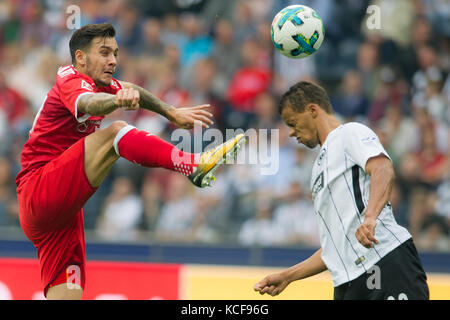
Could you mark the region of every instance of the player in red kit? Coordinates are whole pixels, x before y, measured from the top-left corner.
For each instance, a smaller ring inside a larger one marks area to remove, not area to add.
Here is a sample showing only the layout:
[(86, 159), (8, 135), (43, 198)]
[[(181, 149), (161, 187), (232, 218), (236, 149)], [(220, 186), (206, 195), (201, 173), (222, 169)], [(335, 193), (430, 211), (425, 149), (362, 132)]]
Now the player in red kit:
[(209, 184), (217, 167), (229, 156), (235, 156), (236, 150), (246, 140), (241, 134), (209, 151), (198, 154), (184, 152), (151, 133), (139, 130), (123, 121), (113, 122), (108, 128), (98, 129), (104, 116), (119, 108), (130, 110), (144, 108), (160, 114), (179, 127), (187, 129), (193, 128), (195, 121), (199, 121), (204, 128), (211, 124), (211, 115), (207, 110), (208, 104), (187, 108), (176, 108), (161, 101), (140, 86), (114, 79), (118, 49), (114, 28), (109, 24), (90, 24), (74, 32), (70, 41), (70, 49), (73, 65), (61, 67), (56, 75), (56, 82), (50, 91), (32, 126), (29, 139), (24, 146), (21, 156), (22, 169), (16, 178), (17, 190), (20, 212), (20, 222), (24, 232), (37, 249), (44, 292), (47, 299), (81, 299), (85, 281), (85, 245), (82, 207), (97, 189), (117, 159), (123, 157), (132, 162), (148, 167), (162, 167), (186, 175), (196, 186), (203, 187)]

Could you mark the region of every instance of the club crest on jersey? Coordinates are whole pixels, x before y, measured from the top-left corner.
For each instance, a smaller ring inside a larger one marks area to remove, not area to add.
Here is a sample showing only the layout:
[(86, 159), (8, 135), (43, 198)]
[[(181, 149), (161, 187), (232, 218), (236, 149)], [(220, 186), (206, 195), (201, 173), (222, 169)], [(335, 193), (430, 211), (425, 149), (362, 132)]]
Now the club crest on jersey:
[(314, 198), (318, 192), (323, 188), (324, 184), (323, 170), (318, 176), (315, 181), (312, 188), (312, 194)]
[(98, 129), (99, 128), (101, 124), (101, 120), (86, 120), (86, 121), (79, 123), (77, 127), (77, 130), (82, 133), (87, 131), (89, 129), (87, 128), (93, 127), (96, 129)]
[(92, 86), (84, 80), (82, 80), (81, 87), (82, 88), (92, 91), (94, 91)]

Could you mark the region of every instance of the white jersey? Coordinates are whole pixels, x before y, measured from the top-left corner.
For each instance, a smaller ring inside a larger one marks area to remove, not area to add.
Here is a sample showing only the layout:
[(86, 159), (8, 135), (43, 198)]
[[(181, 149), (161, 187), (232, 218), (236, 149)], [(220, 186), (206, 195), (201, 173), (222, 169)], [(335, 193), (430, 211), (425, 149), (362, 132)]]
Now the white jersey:
[(383, 257), (411, 237), (407, 230), (396, 223), (391, 207), (389, 203), (383, 208), (378, 218), (374, 237), (380, 242), (368, 250), (356, 240), (355, 232), (364, 220), (365, 211), (369, 198), (369, 191), (370, 177), (365, 171), (366, 163), (370, 158), (383, 154), (390, 158), (384, 149), (375, 133), (366, 126), (354, 122), (342, 125), (330, 132), (320, 150), (313, 167), (311, 181), (311, 187), (314, 204), (314, 210), (318, 221), (323, 261), (332, 275), (334, 287), (352, 280), (368, 270)]

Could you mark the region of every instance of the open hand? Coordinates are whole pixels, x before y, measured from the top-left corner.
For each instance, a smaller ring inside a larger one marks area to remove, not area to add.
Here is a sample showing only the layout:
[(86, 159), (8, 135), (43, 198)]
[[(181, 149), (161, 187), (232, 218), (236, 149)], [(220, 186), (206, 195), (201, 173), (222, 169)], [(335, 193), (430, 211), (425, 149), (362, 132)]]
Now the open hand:
[(204, 128), (210, 128), (208, 127), (214, 123), (210, 118), (214, 116), (209, 112), (204, 109), (210, 108), (210, 104), (203, 104), (205, 105), (200, 105), (192, 107), (188, 107), (178, 108), (174, 109), (171, 119), (170, 119), (172, 123), (178, 127), (185, 129), (192, 129), (197, 121)]

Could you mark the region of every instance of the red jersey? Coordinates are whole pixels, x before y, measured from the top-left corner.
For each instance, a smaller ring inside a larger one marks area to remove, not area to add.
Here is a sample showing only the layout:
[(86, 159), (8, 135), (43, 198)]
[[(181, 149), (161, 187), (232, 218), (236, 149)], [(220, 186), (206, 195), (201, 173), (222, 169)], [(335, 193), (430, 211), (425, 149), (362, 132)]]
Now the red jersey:
[(38, 112), (35, 119), (31, 130), (29, 139), (24, 145), (21, 156), (22, 171), (16, 176), (16, 183), (18, 187), (26, 176), (31, 172), (44, 165), (57, 157), (79, 140), (93, 132), (100, 126), (100, 123), (104, 116), (98, 116), (94, 117), (87, 114), (83, 114), (77, 111), (76, 105), (80, 97), (85, 94), (90, 94), (98, 92), (104, 92), (112, 94), (116, 94), (122, 87), (119, 81), (112, 79), (110, 86), (104, 87), (96, 87), (94, 81), (88, 76), (77, 71), (74, 67), (69, 65), (69, 66), (60, 67), (57, 73), (56, 82), (48, 94), (43, 105)]

